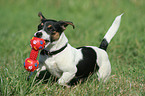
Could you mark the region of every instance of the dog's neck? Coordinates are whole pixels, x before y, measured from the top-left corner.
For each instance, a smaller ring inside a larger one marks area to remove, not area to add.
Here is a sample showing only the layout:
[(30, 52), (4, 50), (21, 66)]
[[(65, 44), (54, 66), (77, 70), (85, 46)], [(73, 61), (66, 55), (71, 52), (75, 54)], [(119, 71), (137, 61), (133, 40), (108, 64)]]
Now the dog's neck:
[(45, 49), (50, 52), (58, 50), (65, 46), (68, 41), (67, 37), (65, 35), (63, 31), (62, 33), (57, 41), (55, 41), (49, 44)]

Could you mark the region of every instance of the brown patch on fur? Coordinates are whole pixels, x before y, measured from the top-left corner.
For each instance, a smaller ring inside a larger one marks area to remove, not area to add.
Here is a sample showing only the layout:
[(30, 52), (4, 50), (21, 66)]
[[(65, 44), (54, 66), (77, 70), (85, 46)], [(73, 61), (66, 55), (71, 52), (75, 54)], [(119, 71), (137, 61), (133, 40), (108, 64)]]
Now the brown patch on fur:
[(52, 25), (49, 25), (48, 28), (52, 27)]
[(51, 35), (53, 41), (54, 41), (58, 40), (60, 36), (59, 32), (54, 31)]

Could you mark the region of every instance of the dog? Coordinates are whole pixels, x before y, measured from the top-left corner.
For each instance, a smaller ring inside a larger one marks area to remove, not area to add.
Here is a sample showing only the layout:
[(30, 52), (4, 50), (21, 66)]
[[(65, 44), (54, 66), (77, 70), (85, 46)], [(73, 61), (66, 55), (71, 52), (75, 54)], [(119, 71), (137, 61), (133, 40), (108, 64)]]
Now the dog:
[[(50, 19), (46, 19), (42, 14), (40, 11), (38, 14), (39, 18), (40, 16), (41, 22), (38, 26), (38, 31), (33, 35), (36, 37), (44, 39), (46, 43), (45, 48), (40, 52), (39, 61), (39, 67), (37, 70), (37, 76), (39, 76), (41, 71), (47, 70), (54, 76), (58, 78), (58, 84), (65, 86), (69, 86), (68, 83), (72, 80), (76, 78), (79, 79), (86, 78), (90, 75), (94, 73), (97, 73), (98, 79), (98, 81), (102, 81), (105, 82), (109, 77), (111, 73), (111, 66), (106, 50), (112, 38), (113, 38), (117, 31), (120, 25), (121, 19), (122, 14), (116, 17), (116, 18), (104, 37), (100, 45), (100, 47), (91, 46), (87, 46), (76, 48), (72, 47), (68, 42), (68, 40), (64, 32), (67, 26), (70, 25), (74, 28), (75, 28), (74, 24), (72, 22), (68, 21), (58, 21)], [(29, 77), (34, 73), (32, 71)]]

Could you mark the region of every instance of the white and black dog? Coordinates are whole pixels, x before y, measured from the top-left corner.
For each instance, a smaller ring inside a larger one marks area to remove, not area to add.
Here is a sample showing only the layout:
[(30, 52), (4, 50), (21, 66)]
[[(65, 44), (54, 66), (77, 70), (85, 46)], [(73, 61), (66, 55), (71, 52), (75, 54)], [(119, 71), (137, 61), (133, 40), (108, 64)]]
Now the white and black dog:
[(59, 21), (48, 19), (47, 19), (43, 16), (41, 12), (40, 11), (38, 15), (41, 19), (41, 23), (38, 26), (38, 30), (34, 35), (34, 36), (44, 39), (46, 42), (45, 48), (41, 51), (39, 59), (40, 65), (39, 63), (39, 67), (37, 70), (37, 76), (39, 76), (41, 71), (47, 70), (54, 76), (58, 78), (58, 84), (65, 86), (68, 86), (68, 83), (75, 78), (79, 79), (88, 77), (91, 74), (95, 72), (97, 72), (99, 82), (101, 80), (103, 80), (105, 82), (108, 78), (111, 73), (111, 65), (106, 52), (107, 47), (109, 43), (113, 37), (116, 33), (120, 25), (121, 19), (122, 14), (118, 16), (117, 16), (112, 25), (104, 37), (101, 43), (99, 48), (94, 46), (87, 46), (76, 48), (72, 47), (68, 42), (68, 40), (64, 33), (64, 31), (68, 25), (72, 25), (74, 29), (75, 28), (74, 24), (72, 22), (66, 21)]

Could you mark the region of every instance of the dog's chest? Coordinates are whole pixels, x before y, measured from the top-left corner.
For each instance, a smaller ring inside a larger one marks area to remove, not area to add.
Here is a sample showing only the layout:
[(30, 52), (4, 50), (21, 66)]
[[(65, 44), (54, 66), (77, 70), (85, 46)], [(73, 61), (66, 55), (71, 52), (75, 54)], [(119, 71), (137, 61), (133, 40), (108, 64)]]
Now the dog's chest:
[(53, 58), (49, 58), (47, 59), (46, 59), (45, 63), (46, 67), (52, 75), (57, 76), (55, 77), (60, 77), (62, 73), (62, 72), (59, 68), (57, 64)]

